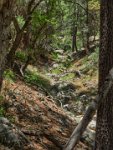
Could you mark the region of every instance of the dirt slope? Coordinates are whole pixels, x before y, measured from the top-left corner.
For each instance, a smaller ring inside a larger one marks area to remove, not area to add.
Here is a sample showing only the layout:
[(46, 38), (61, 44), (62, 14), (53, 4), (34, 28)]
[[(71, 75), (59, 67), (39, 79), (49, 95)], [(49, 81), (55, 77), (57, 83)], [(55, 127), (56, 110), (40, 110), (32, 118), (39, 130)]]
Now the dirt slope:
[[(5, 101), (3, 101), (3, 105), (5, 106), (6, 112), (5, 116), (19, 128), (27, 137), (31, 142), (33, 145), (34, 149), (39, 150), (59, 150), (63, 148), (61, 147), (65, 144), (76, 125), (76, 124), (73, 118), (69, 117), (67, 113), (63, 109), (56, 106), (55, 102), (51, 99), (47, 97), (46, 97), (33, 87), (31, 87), (20, 81), (15, 82), (17, 83), (13, 83), (9, 84), (6, 88), (6, 84), (4, 87), (3, 92), (5, 96)], [(86, 150), (90, 149), (83, 143), (81, 141), (75, 149), (78, 150)], [(31, 149), (28, 144), (25, 149), (27, 150)]]

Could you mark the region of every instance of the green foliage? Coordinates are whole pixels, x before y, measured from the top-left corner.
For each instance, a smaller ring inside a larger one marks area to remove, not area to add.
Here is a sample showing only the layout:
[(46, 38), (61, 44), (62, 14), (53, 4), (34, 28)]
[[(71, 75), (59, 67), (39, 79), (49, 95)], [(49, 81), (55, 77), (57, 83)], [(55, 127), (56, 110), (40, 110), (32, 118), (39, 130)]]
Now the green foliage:
[(1, 94), (0, 97), (0, 104), (3, 102), (4, 98)]
[(6, 70), (4, 73), (4, 78), (10, 81), (14, 81), (16, 77), (15, 76), (14, 72), (9, 69), (10, 70)]
[(27, 58), (27, 56), (25, 52), (21, 51), (17, 51), (15, 55), (17, 59), (18, 59), (22, 62), (25, 62)]
[[(40, 63), (40, 59), (37, 58), (46, 53), (52, 52), (51, 55), (52, 55), (52, 59), (57, 62), (61, 62), (61, 57), (58, 56), (60, 55), (54, 51), (57, 50), (62, 49), (68, 54), (71, 52), (72, 48), (72, 42), (73, 36), (75, 33), (75, 27), (77, 27), (76, 43), (77, 45), (78, 50), (81, 50), (82, 46), (86, 48), (87, 40), (87, 34), (89, 31), (89, 37), (98, 35), (99, 13), (99, 0), (91, 0), (87, 1), (83, 0), (78, 1), (72, 0), (69, 1), (65, 0), (49, 0), (45, 1), (43, 0), (38, 6), (32, 14), (30, 24), (29, 22), (29, 27), (26, 27), (24, 31), (25, 31), (25, 37), (23, 34), (23, 39), (21, 40), (22, 42), (19, 48), (22, 49), (24, 44), (27, 44), (25, 46), (27, 50), (26, 52), (22, 51), (17, 51), (16, 54), (16, 59), (23, 63), (26, 62), (28, 56), (30, 55), (30, 59), (31, 59), (30, 63), (34, 63), (37, 64), (38, 60)], [(28, 8), (27, 10), (28, 2), (30, 1), (25, 1), (19, 0), (20, 2), (20, 7), (21, 7), (17, 14), (17, 20), (21, 29), (23, 25), (24, 25)], [(42, 84), (38, 76), (34, 74), (26, 74), (26, 78), (27, 82), (32, 82), (40, 85)], [(86, 63), (86, 68), (90, 68), (96, 61), (96, 56), (94, 55), (95, 56), (91, 56), (91, 58), (87, 58)], [(66, 69), (70, 67), (71, 65), (71, 59), (66, 59), (66, 61), (64, 57), (64, 60), (62, 60), (62, 65), (61, 69)], [(88, 59), (92, 59), (92, 60), (91, 64), (88, 64)], [(33, 9), (33, 7), (37, 2), (35, 1), (32, 7)], [(88, 7), (89, 15), (87, 12), (87, 6), (90, 6)], [(89, 26), (87, 23), (87, 18), (89, 21)], [(27, 35), (28, 37), (28, 46), (27, 43)], [(57, 71), (58, 75), (59, 71)], [(65, 54), (61, 54), (64, 55), (65, 57)]]
[(53, 51), (51, 54), (52, 59), (55, 61), (59, 61), (59, 54), (57, 52)]
[(75, 76), (75, 74), (73, 73), (69, 73), (69, 74), (62, 77), (61, 78), (62, 81), (68, 81), (74, 78)]
[(43, 25), (47, 20), (48, 22), (46, 14), (44, 14), (40, 11), (35, 11), (32, 16), (32, 25), (34, 29), (38, 27), (37, 26)]
[(98, 61), (99, 57), (98, 59), (99, 55), (99, 51), (98, 48), (97, 48), (94, 53), (91, 54), (88, 58), (88, 60), (92, 60), (92, 65), (96, 66), (94, 65), (96, 65), (97, 68)]
[(63, 72), (59, 69), (61, 68), (57, 68), (55, 69), (54, 69), (51, 71), (53, 75), (54, 74), (61, 74)]
[(4, 116), (5, 112), (5, 110), (1, 105), (0, 107), (0, 117)]
[(2, 105), (4, 98), (1, 94), (0, 97), (0, 117), (4, 116), (5, 112), (5, 110), (3, 106)]
[(37, 86), (42, 88), (46, 89), (50, 90), (49, 89), (51, 85), (50, 80), (46, 78), (42, 75), (35, 73), (36, 72), (27, 71), (25, 75), (25, 80), (26, 82)]
[(80, 69), (85, 73), (86, 73), (92, 69), (95, 70), (97, 70), (98, 64), (98, 59), (99, 53), (98, 55), (99, 52), (98, 47), (95, 52), (90, 55), (85, 57), (82, 62), (84, 64), (82, 68)]
[(19, 15), (16, 17), (19, 24), (19, 27), (22, 28), (25, 22), (24, 18), (22, 18), (24, 17)]
[(67, 59), (64, 63), (63, 61), (63, 64), (65, 68), (69, 68), (70, 67), (72, 62), (71, 59)]

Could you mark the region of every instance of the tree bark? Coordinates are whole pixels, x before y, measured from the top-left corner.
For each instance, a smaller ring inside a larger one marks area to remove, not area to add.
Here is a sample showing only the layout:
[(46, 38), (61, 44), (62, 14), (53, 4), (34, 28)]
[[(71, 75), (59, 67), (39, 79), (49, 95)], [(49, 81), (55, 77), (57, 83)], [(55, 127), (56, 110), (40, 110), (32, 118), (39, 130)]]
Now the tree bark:
[(78, 11), (77, 7), (76, 0), (74, 0), (74, 4), (73, 2), (74, 7), (73, 20), (73, 29), (72, 33), (73, 31), (72, 36), (72, 52), (74, 52), (74, 51), (78, 52), (77, 43), (77, 34), (78, 26), (77, 28), (78, 22)]
[(73, 31), (72, 42), (72, 52), (74, 52), (74, 51), (78, 52), (77, 43), (77, 26), (75, 26)]
[[(101, 0), (101, 9), (100, 20), (101, 18), (100, 27), (100, 33), (101, 31), (100, 38), (100, 43), (99, 66), (99, 90), (100, 92), (100, 88), (103, 84), (104, 79), (105, 81), (106, 76), (111, 68), (113, 67), (113, 0), (109, 0), (105, 1), (106, 0)], [(113, 85), (106, 98), (107, 99), (104, 99), (103, 103), (100, 104), (98, 108), (97, 115), (97, 120), (96, 137), (95, 146), (95, 150), (112, 150), (113, 148)]]
[(89, 8), (88, 4), (89, 0), (86, 0), (86, 24), (87, 28), (86, 39), (87, 40), (86, 43), (86, 53), (88, 53), (90, 48), (89, 43)]
[(12, 20), (13, 12), (13, 5), (15, 1), (13, 0), (9, 1), (11, 0), (3, 0), (5, 1), (0, 1), (0, 90), (1, 90), (3, 78), (4, 68), (5, 70), (5, 64), (7, 60), (6, 61), (6, 56), (8, 51), (9, 45), (10, 47), (9, 43), (10, 39), (9, 40), (10, 30), (10, 24)]

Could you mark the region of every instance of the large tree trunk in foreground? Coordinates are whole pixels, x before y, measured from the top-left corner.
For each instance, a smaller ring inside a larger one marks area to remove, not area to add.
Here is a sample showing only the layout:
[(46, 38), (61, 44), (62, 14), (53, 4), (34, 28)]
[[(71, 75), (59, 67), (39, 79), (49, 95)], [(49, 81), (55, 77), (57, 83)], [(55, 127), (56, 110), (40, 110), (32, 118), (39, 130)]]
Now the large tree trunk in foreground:
[(107, 95), (112, 87), (113, 83), (113, 68), (112, 68), (109, 73), (109, 74), (103, 84), (103, 86), (102, 86), (99, 94), (95, 100), (96, 101), (93, 101), (86, 111), (86, 112), (83, 118), (76, 128), (75, 129), (72, 134), (69, 140), (66, 145), (65, 144), (64, 150), (73, 150), (76, 145), (79, 141), (81, 137), (87, 126), (92, 119), (94, 114), (95, 114), (96, 109), (97, 109), (99, 103), (99, 107), (101, 103), (102, 105), (102, 102), (106, 99)]
[[(100, 59), (99, 66), (99, 91), (109, 71), (113, 66), (113, 0), (101, 0), (101, 14), (100, 19), (101, 17), (100, 32), (101, 32), (100, 37), (100, 56), (99, 61)], [(96, 135), (95, 150), (113, 150), (113, 85), (107, 96), (105, 100), (99, 105), (97, 113), (97, 122)]]
[(12, 18), (12, 12), (13, 8), (14, 0), (4, 0), (0, 1), (0, 90), (1, 90), (3, 78), (3, 73), (5, 68), (5, 64), (7, 60), (5, 60), (6, 55), (8, 51), (9, 46), (9, 42), (10, 28), (9, 28)]

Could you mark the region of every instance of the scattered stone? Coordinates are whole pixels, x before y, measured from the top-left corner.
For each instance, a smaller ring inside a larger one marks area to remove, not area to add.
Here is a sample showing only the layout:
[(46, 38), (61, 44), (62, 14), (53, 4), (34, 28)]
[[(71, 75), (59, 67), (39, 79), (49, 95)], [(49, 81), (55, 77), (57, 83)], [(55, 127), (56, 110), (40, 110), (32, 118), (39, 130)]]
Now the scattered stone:
[(61, 49), (59, 50), (55, 50), (56, 53), (63, 54), (64, 52), (65, 51)]
[(68, 103), (70, 99), (71, 100), (74, 99), (76, 94), (76, 92), (75, 94), (76, 88), (74, 84), (67, 82), (59, 82), (55, 84), (51, 87), (50, 92), (53, 97), (59, 100), (62, 104), (63, 105)]
[(60, 65), (58, 64), (52, 64), (54, 65), (51, 67), (56, 68)]
[(14, 148), (14, 150), (24, 149), (23, 148), (24, 144), (26, 140), (27, 139), (22, 138), (24, 137), (23, 134), (19, 134), (22, 133), (13, 125), (5, 118), (4, 117), (0, 117), (0, 143), (4, 145), (5, 146), (9, 147), (10, 148)]

